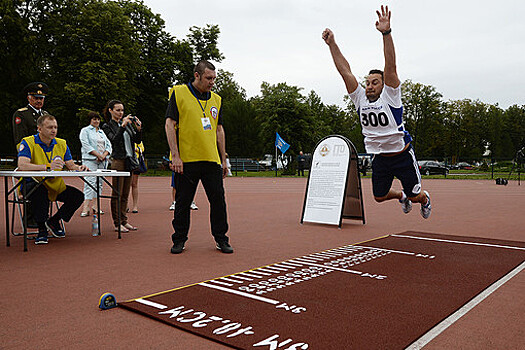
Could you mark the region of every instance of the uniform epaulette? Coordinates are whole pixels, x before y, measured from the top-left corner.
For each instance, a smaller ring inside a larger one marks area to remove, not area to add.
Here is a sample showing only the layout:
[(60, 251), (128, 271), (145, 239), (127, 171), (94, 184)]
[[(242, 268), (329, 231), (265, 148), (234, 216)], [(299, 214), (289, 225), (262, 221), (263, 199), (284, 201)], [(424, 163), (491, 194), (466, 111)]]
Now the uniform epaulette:
[(28, 108), (26, 107), (24, 107), (19, 109), (16, 111), (21, 111), (19, 112), (24, 111), (28, 110)]

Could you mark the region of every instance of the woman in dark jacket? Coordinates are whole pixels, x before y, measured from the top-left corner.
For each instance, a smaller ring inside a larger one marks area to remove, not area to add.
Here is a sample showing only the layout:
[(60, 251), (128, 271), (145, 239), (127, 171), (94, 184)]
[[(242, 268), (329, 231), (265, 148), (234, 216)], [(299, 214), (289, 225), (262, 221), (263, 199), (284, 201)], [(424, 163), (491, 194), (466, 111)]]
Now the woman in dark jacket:
[[(132, 172), (138, 168), (138, 162), (135, 156), (134, 148), (134, 144), (142, 142), (142, 125), (140, 121), (137, 117), (128, 115), (124, 118), (124, 107), (122, 102), (117, 100), (110, 100), (105, 108), (104, 113), (107, 123), (103, 125), (102, 129), (110, 141), (113, 148), (111, 156), (111, 169), (115, 170)], [(117, 178), (113, 176), (112, 181), (113, 187), (111, 203), (111, 211), (116, 231), (120, 225), (121, 232), (129, 232), (129, 230), (137, 230), (137, 228), (127, 222), (127, 216), (128, 200), (131, 184), (131, 176), (120, 178), (118, 191), (121, 193), (120, 208), (120, 214), (121, 222), (118, 221), (117, 202), (115, 189), (117, 188)]]

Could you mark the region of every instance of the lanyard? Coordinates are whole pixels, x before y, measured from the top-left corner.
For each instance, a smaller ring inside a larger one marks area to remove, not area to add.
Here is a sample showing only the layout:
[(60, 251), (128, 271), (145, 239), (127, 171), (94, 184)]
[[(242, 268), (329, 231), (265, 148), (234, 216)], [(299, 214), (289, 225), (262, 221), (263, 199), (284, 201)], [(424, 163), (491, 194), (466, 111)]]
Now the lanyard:
[(53, 157), (54, 145), (53, 148), (51, 150), (51, 157), (49, 157), (47, 153), (42, 145), (43, 144), (39, 144), (43, 151), (48, 161), (48, 163), (52, 163), (51, 159), (53, 159)]
[(206, 117), (205, 110), (207, 106), (207, 103), (209, 99), (207, 99), (205, 104), (204, 109), (201, 103), (199, 98), (197, 97), (196, 93), (193, 89), (191, 82), (189, 83), (188, 84), (190, 89), (192, 93), (196, 99), (199, 104), (200, 107), (203, 113), (203, 116)]

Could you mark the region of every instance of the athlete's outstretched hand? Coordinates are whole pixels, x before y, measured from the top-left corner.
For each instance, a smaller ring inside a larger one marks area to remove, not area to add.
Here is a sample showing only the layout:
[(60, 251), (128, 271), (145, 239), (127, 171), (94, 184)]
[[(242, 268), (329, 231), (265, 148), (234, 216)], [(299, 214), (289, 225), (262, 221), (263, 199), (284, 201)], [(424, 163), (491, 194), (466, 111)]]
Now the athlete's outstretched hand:
[(327, 28), (323, 31), (322, 36), (323, 39), (327, 45), (330, 45), (335, 42), (335, 37), (333, 33), (330, 29)]
[(377, 30), (383, 33), (383, 32), (387, 31), (391, 28), (390, 25), (391, 12), (389, 11), (388, 6), (383, 6), (382, 4), (381, 9), (381, 13), (378, 9), (376, 12), (378, 16), (378, 22), (377, 20), (375, 24)]

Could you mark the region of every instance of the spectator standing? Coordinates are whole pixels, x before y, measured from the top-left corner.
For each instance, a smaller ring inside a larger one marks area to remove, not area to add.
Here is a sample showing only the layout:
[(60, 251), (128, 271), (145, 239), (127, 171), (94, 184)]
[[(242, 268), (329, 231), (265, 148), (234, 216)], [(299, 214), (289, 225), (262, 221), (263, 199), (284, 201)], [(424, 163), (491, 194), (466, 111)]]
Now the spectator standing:
[[(110, 141), (100, 127), (101, 118), (98, 112), (90, 111), (87, 117), (89, 121), (89, 125), (81, 129), (79, 137), (81, 144), (82, 163), (91, 171), (96, 171), (99, 169), (106, 169), (108, 164), (109, 156), (112, 152), (112, 146)], [(93, 210), (93, 214), (104, 214), (104, 212), (98, 208), (96, 198), (97, 194), (93, 188), (96, 188), (96, 177), (85, 177), (86, 183), (84, 185), (84, 202), (83, 209), (80, 215), (82, 217), (87, 217), (90, 213), (90, 206)], [(103, 181), (99, 181), (99, 195), (101, 194)]]
[(227, 172), (227, 176), (233, 176), (231, 169), (231, 164), (229, 158), (229, 156), (226, 152), (226, 160), (227, 170), (228, 168)]
[(43, 115), (49, 114), (47, 111), (43, 110), (44, 100), (49, 90), (48, 85), (42, 82), (32, 82), (24, 87), (24, 92), (27, 94), (28, 106), (18, 109), (13, 115), (12, 122), (14, 142), (16, 147), (24, 137), (30, 136), (37, 133), (37, 119)]
[(175, 173), (176, 197), (176, 202), (172, 224), (175, 232), (171, 235), (173, 244), (170, 252), (177, 255), (183, 252), (188, 236), (190, 224), (190, 206), (195, 194), (199, 181), (201, 181), (210, 204), (210, 212), (211, 230), (215, 240), (217, 249), (224, 253), (234, 253), (226, 235), (228, 228), (226, 204), (223, 183), (223, 179), (227, 174), (224, 130), (222, 124), (221, 96), (211, 91), (215, 82), (216, 74), (214, 65), (207, 61), (200, 61), (194, 68), (194, 80), (186, 84), (174, 86), (171, 90), (166, 116), (165, 128), (170, 150), (173, 156), (171, 168)]
[[(103, 125), (102, 129), (112, 144), (111, 165), (111, 169), (119, 171), (127, 171), (132, 172), (138, 168), (138, 162), (135, 156), (134, 148), (134, 144), (142, 142), (142, 123), (137, 117), (129, 115), (124, 117), (124, 106), (122, 102), (118, 100), (110, 100), (105, 108), (104, 113), (107, 123)], [(127, 215), (128, 201), (131, 184), (131, 176), (121, 178), (119, 182), (116, 177), (111, 178), (113, 186), (111, 204), (111, 212), (116, 232), (120, 228), (121, 232), (127, 232), (138, 229), (129, 223)], [(120, 222), (118, 221), (117, 202), (117, 195), (116, 190), (120, 191)]]
[[(176, 181), (175, 172), (172, 171), (171, 183), (172, 191), (172, 203), (169, 208), (169, 210), (175, 210), (176, 202), (175, 198), (176, 188), (176, 184), (175, 186)], [(196, 201), (192, 201), (190, 208), (192, 210), (197, 210), (199, 209), (195, 202)], [(169, 164), (171, 165), (172, 160), (172, 156), (170, 151), (169, 158)]]
[[(132, 204), (132, 208), (131, 212), (134, 213), (138, 213), (138, 206), (139, 192), (138, 185), (140, 172), (135, 170), (132, 174), (131, 188)], [(143, 142), (138, 143), (140, 144), (135, 144), (135, 154), (138, 160), (141, 155), (142, 155), (144, 151), (144, 147)]]
[[(84, 196), (81, 191), (64, 183), (62, 177), (47, 178), (43, 185), (38, 186), (29, 197), (30, 203), (38, 229), (38, 234), (34, 244), (48, 244), (48, 232), (58, 238), (64, 238), (65, 234), (60, 225), (60, 219), (69, 222), (75, 211), (83, 204)], [(52, 171), (60, 171), (65, 165), (69, 170), (84, 171), (88, 168), (84, 165), (79, 166), (74, 163), (68, 146), (64, 139), (56, 138), (58, 127), (55, 117), (47, 114), (37, 118), (37, 134), (23, 138), (19, 145), (18, 160), (18, 169), (22, 171), (41, 171), (45, 174)], [(53, 216), (49, 219), (49, 202), (57, 200), (64, 203)], [(27, 192), (36, 187), (38, 183), (32, 178), (25, 178), (23, 184)], [(38, 182), (43, 180), (37, 178)]]
[(298, 176), (304, 176), (304, 170), (306, 166), (306, 158), (303, 153), (303, 151), (300, 151), (298, 157), (297, 156), (298, 168)]

